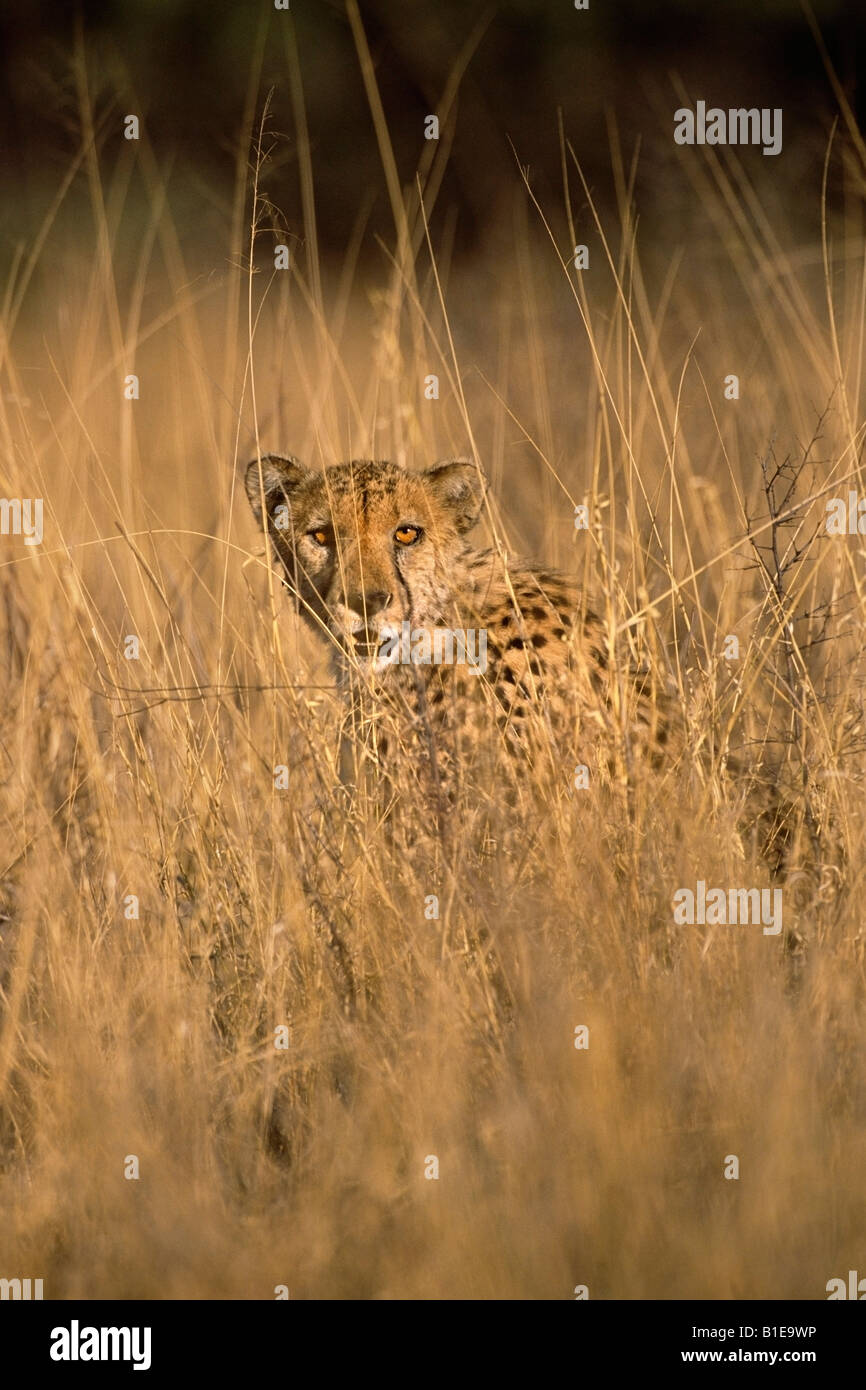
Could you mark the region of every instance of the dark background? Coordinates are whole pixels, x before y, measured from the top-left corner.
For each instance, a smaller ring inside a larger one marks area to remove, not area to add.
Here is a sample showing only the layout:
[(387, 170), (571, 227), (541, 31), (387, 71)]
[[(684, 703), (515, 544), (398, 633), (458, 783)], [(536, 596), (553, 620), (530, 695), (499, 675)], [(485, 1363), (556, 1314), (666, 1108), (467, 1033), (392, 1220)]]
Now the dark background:
[[(607, 197), (611, 166), (609, 120), (614, 119), (627, 155), (642, 141), (636, 194), (644, 217), (668, 196), (666, 170), (673, 157), (673, 112), (681, 103), (673, 83), (679, 78), (693, 103), (784, 108), (784, 149), (775, 160), (747, 150), (756, 179), (781, 177), (792, 190), (819, 170), (836, 105), (815, 43), (798, 0), (592, 0), (589, 12), (575, 11), (570, 0), (361, 0), (361, 9), (401, 178), (410, 182), (423, 149), (423, 117), (436, 109), (451, 69), (470, 34), (486, 16), (486, 25), (461, 83), (452, 150), (437, 214), (454, 219), (455, 255), (478, 251), (502, 214), (502, 191), (515, 183), (516, 157), (531, 166), (534, 186), (562, 200), (557, 109), (599, 199)], [(213, 217), (225, 217), (249, 107), (259, 114), (266, 91), (274, 87), (271, 128), (280, 137), (271, 162), (268, 191), (291, 225), (300, 217), (295, 130), (289, 91), (286, 28), (294, 25), (312, 146), (320, 243), (324, 251), (344, 245), (368, 189), (376, 189), (368, 230), (389, 236), (393, 231), (367, 100), (345, 7), (336, 0), (293, 0), (289, 17), (268, 0), (111, 0), (68, 8), (22, 0), (4, 0), (0, 13), (0, 193), (0, 233), (6, 253), (26, 220), (37, 215), (80, 146), (80, 87), (72, 65), (77, 24), (83, 39), (89, 97), (109, 131), (127, 110), (139, 114), (174, 199), (209, 236)], [(866, 115), (862, 75), (866, 53), (866, 7), (854, 0), (815, 0), (813, 8), (833, 62), (862, 126)]]

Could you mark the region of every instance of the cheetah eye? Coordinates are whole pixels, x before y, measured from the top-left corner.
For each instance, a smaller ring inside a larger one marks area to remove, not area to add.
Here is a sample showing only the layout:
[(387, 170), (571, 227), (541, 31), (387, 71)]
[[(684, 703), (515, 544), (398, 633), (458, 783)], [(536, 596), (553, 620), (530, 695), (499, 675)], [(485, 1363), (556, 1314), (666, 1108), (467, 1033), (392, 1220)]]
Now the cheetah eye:
[(412, 525), (401, 525), (395, 531), (394, 535), (395, 539), (400, 545), (409, 546), (416, 543), (421, 537), (423, 533), (420, 527)]
[(324, 547), (329, 544), (330, 536), (329, 530), (325, 527), (318, 527), (308, 532), (308, 534), (318, 545)]

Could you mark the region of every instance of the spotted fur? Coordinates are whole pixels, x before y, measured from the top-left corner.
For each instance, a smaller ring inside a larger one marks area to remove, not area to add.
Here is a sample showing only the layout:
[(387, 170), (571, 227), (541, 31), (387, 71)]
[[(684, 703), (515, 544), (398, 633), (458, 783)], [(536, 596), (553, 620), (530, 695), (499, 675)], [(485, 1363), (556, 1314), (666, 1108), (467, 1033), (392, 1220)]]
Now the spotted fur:
[[(545, 744), (560, 758), (582, 760), (601, 734), (632, 724), (642, 729), (642, 743), (662, 747), (668, 730), (645, 680), (637, 676), (625, 693), (615, 679), (607, 629), (583, 600), (576, 582), (566, 576), (535, 564), (508, 562), (496, 548), (474, 549), (466, 537), (480, 516), (485, 490), (484, 476), (474, 463), (455, 459), (413, 474), (390, 462), (357, 460), (316, 472), (290, 457), (267, 455), (246, 467), (246, 490), (256, 520), (267, 530), (276, 561), (304, 619), (330, 644), (337, 678), (346, 689), (351, 747), (385, 767), (394, 757), (396, 743), (420, 775), (440, 780), (466, 764), (482, 744), (537, 758)], [(483, 675), (465, 665), (381, 664), (382, 633), (399, 629), (404, 620), (415, 630), (470, 629), (487, 634), (487, 665)]]

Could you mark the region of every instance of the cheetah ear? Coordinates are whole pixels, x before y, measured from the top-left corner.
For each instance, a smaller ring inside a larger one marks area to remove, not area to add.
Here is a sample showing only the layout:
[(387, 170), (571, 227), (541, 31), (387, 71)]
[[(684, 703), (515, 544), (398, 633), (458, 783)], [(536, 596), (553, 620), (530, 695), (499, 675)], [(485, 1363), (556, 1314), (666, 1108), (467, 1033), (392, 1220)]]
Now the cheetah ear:
[[(280, 506), (290, 506), (292, 497), (302, 482), (311, 475), (311, 471), (292, 456), (286, 457), (274, 454), (269, 454), (252, 460), (247, 466), (245, 472), (245, 488), (254, 515), (258, 523), (262, 525), (262, 501), (263, 497), (268, 517), (273, 518), (275, 510)], [(279, 529), (285, 531), (286, 527), (282, 525)]]
[(488, 484), (486, 477), (479, 465), (470, 460), (458, 459), (438, 463), (427, 469), (423, 476), (431, 490), (441, 503), (453, 513), (457, 529), (461, 533), (470, 530), (477, 522)]

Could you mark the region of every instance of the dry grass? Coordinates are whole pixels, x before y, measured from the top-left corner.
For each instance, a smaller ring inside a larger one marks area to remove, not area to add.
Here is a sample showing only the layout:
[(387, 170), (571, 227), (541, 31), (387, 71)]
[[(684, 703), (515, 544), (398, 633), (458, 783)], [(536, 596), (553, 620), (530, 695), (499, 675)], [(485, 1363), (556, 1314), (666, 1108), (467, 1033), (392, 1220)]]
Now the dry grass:
[[(3, 321), (2, 485), (5, 496), (45, 498), (43, 547), (3, 539), (0, 1115), (0, 1275), (43, 1277), (47, 1297), (250, 1297), (413, 1298), (567, 1298), (579, 1283), (595, 1298), (822, 1298), (827, 1280), (863, 1262), (866, 1099), (863, 1077), (863, 753), (857, 730), (865, 598), (858, 538), (808, 540), (828, 498), (857, 488), (863, 431), (864, 234), (862, 204), (809, 190), (815, 220), (826, 209), (827, 245), (785, 228), (724, 151), (684, 151), (697, 205), (725, 254), (691, 256), (672, 226), (643, 273), (628, 174), (612, 149), (618, 217), (597, 223), (573, 156), (564, 148), (569, 195), (539, 208), (515, 169), (514, 222), (494, 265), (451, 266), (447, 244), (428, 243), (416, 193), (390, 180), (398, 232), (377, 273), (319, 263), (310, 219), (290, 271), (273, 274), (266, 166), (240, 173), (221, 248), (182, 234), (147, 142), (108, 157), (105, 128), (88, 147), (87, 95), (81, 90), (86, 152), (65, 199), (32, 237), (8, 284)], [(493, 764), (440, 835), (406, 806), (383, 826), (373, 801), (350, 804), (336, 785), (339, 708), (325, 662), (270, 576), (237, 479), (258, 444), (320, 461), (368, 453), (420, 464), (475, 448), (494, 481), (491, 528), (509, 552), (534, 551), (582, 576), (607, 616), (617, 663), (641, 656), (675, 684), (688, 727), (686, 752), (659, 771), (634, 770), (631, 785), (571, 794), (572, 764), (524, 770), (509, 808), (506, 769)], [(772, 766), (802, 812), (788, 863), (783, 936), (751, 927), (675, 927), (670, 903), (677, 887), (767, 885), (768, 871), (741, 820), (743, 794), (724, 757), (741, 746)], [(746, 530), (770, 539), (759, 464), (773, 438), (776, 460), (792, 455), (803, 511), (776, 538), (805, 544), (802, 562), (762, 578)], [(828, 161), (832, 186), (862, 191), (863, 169), (838, 137)], [(256, 275), (246, 274), (253, 184), (257, 185)], [(576, 274), (568, 249), (588, 242), (591, 270)], [(574, 530), (574, 503), (591, 504), (591, 531)], [(724, 401), (722, 379), (738, 372), (741, 400)], [(424, 400), (423, 378), (438, 373), (442, 399)], [(137, 373), (141, 400), (123, 400), (123, 378)], [(274, 790), (274, 765), (290, 767), (290, 791)], [(739, 635), (740, 660), (722, 658), (726, 634)], [(740, 1157), (740, 1181), (723, 1179), (728, 1154)], [(124, 1179), (125, 1156), (138, 1155), (140, 1180)], [(140, 638), (140, 660), (124, 659), (126, 635)], [(589, 1050), (573, 1047), (578, 1024), (589, 1025)], [(421, 170), (429, 209), (438, 171)], [(276, 1050), (273, 1030), (286, 1023), (291, 1046)]]

